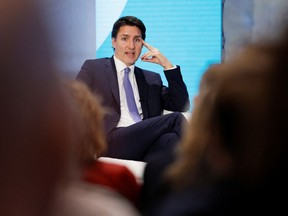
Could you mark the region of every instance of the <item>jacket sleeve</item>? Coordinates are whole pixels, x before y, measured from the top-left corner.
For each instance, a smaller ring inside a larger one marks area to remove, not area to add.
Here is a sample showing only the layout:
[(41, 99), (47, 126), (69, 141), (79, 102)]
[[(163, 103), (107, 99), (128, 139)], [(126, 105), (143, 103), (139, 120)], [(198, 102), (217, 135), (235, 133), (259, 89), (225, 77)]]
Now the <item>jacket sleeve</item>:
[(189, 110), (190, 106), (189, 96), (186, 85), (183, 80), (182, 74), (181, 73), (180, 66), (177, 66), (175, 69), (169, 70), (164, 71), (168, 84), (168, 88), (167, 86), (163, 86), (161, 95), (162, 97), (162, 101), (164, 109), (171, 111), (175, 111), (184, 112)]

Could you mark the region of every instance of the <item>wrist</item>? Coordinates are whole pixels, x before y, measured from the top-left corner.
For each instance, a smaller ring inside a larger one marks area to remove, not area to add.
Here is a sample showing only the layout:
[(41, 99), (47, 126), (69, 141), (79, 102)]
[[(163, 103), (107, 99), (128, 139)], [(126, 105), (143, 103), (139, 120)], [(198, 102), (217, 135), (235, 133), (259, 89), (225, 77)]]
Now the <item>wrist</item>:
[(170, 64), (172, 65), (170, 65), (163, 67), (165, 71), (166, 70), (171, 70), (176, 68), (178, 66), (174, 65)]

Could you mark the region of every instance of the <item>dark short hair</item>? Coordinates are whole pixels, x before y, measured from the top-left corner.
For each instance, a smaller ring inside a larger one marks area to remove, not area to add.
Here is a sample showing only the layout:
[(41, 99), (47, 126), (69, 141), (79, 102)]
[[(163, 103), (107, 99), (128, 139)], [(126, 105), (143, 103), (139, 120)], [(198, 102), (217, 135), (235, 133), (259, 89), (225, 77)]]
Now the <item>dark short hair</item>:
[(146, 28), (143, 22), (139, 19), (133, 16), (123, 16), (125, 17), (121, 17), (114, 23), (112, 31), (112, 38), (116, 38), (118, 33), (121, 26), (125, 26), (127, 25), (131, 26), (135, 26), (139, 28), (141, 32), (142, 39), (145, 40), (146, 36)]

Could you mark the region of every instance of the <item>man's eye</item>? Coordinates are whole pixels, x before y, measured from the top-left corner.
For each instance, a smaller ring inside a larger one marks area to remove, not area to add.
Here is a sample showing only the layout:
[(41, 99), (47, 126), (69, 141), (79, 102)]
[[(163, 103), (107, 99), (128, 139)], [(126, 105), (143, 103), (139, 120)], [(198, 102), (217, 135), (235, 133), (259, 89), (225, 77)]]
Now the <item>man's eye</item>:
[(120, 40), (125, 41), (127, 40), (127, 38), (123, 38)]
[(137, 42), (141, 42), (142, 41), (138, 38), (134, 40)]

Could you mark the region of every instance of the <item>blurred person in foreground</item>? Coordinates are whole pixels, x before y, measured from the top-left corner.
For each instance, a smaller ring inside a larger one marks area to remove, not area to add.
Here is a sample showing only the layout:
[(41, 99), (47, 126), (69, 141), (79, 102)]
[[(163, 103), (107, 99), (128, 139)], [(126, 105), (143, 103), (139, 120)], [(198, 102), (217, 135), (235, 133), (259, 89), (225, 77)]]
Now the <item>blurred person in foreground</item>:
[(45, 33), (46, 29), (42, 26), (41, 21), (37, 15), (37, 4), (31, 0), (16, 1), (10, 0), (1, 0), (0, 5), (0, 51), (1, 58), (0, 69), (1, 73), (0, 86), (0, 97), (1, 101), (0, 112), (0, 170), (1, 174), (0, 183), (0, 215), (29, 216), (49, 215), (51, 208), (51, 204), (58, 186), (70, 175), (70, 161), (69, 156), (71, 152), (68, 147), (72, 143), (71, 134), (72, 129), (69, 122), (71, 117), (57, 72), (50, 59), (51, 55), (48, 50), (49, 44)]
[(134, 175), (126, 166), (118, 164), (114, 164), (97, 160), (106, 151), (107, 146), (103, 130), (103, 119), (105, 112), (100, 103), (100, 99), (97, 98), (84, 83), (74, 80), (69, 80), (66, 84), (69, 93), (72, 97), (73, 104), (75, 108), (75, 112), (79, 113), (81, 118), (80, 122), (76, 124), (77, 130), (79, 134), (79, 141), (77, 145), (79, 155), (80, 167), (83, 171), (83, 179), (90, 183), (104, 186), (117, 192), (134, 204), (136, 208), (138, 206), (140, 187)]
[(288, 38), (286, 34), (281, 40), (273, 42), (260, 42), (248, 46), (236, 57), (225, 63), (210, 68), (208, 73), (217, 73), (217, 79), (215, 85), (199, 97), (193, 112), (190, 124), (183, 141), (178, 150), (176, 159), (171, 166), (167, 168), (165, 175), (166, 182), (170, 188), (163, 192), (151, 208), (146, 210), (145, 214), (150, 216), (159, 215), (171, 216), (198, 215), (226, 215), (265, 214), (278, 215), (287, 213), (286, 202), (285, 198), (288, 191), (286, 170), (288, 163), (287, 151), (288, 127)]
[[(177, 152), (172, 152), (168, 155), (164, 155), (156, 160), (147, 164), (144, 170), (143, 177), (143, 185), (141, 189), (140, 196), (140, 204), (141, 202), (140, 208), (145, 214), (155, 205), (157, 205), (158, 199), (161, 199), (164, 194), (169, 192), (170, 188), (166, 181), (165, 176), (166, 169), (175, 161), (175, 157), (177, 156)], [(201, 98), (209, 92), (213, 92), (217, 85), (219, 79), (218, 77), (220, 73), (218, 71), (210, 69), (213, 67), (217, 67), (217, 64), (210, 66), (211, 68), (204, 73), (201, 79), (199, 90), (198, 94), (194, 96), (193, 101), (194, 99), (194, 106), (196, 106)], [(188, 126), (184, 129), (184, 133), (189, 133)]]
[[(50, 44), (46, 34), (47, 29), (43, 26), (41, 18), (38, 13), (38, 6), (37, 1), (27, 0), (18, 1), (8, 0), (1, 0), (0, 5), (0, 27), (1, 31), (0, 38), (1, 61), (0, 68), (1, 73), (0, 88), (0, 98), (2, 102), (0, 108), (0, 144), (0, 169), (1, 173), (0, 184), (0, 215), (22, 216), (87, 215), (138, 215), (124, 202), (115, 195), (101, 190), (94, 190), (81, 183), (79, 166), (74, 161), (75, 147), (74, 142), (75, 138), (72, 118), (78, 118), (70, 107), (68, 96), (63, 88), (61, 78), (51, 59)], [(83, 198), (87, 201), (82, 202)]]
[[(107, 139), (108, 146), (105, 156), (116, 158), (148, 162), (153, 160), (163, 154), (170, 153), (178, 143), (181, 138), (182, 130), (182, 126), (187, 122), (181, 112), (189, 110), (189, 99), (188, 92), (181, 73), (180, 66), (174, 65), (157, 49), (150, 45), (145, 41), (146, 35), (146, 28), (143, 22), (135, 16), (125, 16), (120, 18), (113, 24), (112, 35), (112, 44), (114, 52), (113, 56), (108, 58), (90, 59), (85, 61), (75, 79), (83, 81), (95, 93), (99, 95), (102, 99), (103, 104), (108, 111), (104, 121), (105, 134)], [(162, 67), (169, 86), (164, 86), (161, 77), (158, 73), (142, 69), (136, 66), (136, 62), (140, 56), (143, 46), (149, 50), (141, 56), (141, 61), (158, 64)], [(163, 116), (163, 110), (169, 110), (175, 112)], [(131, 85), (132, 91), (130, 98), (126, 87)]]

